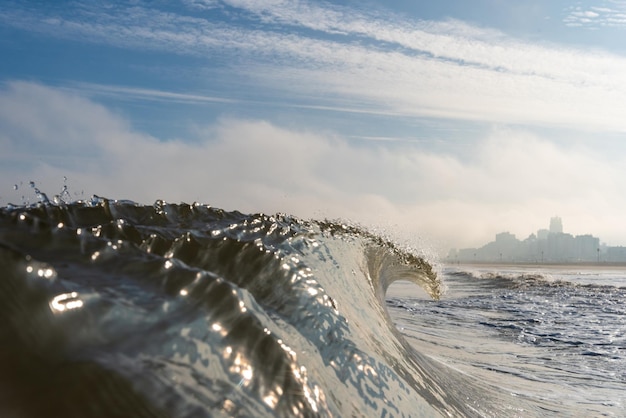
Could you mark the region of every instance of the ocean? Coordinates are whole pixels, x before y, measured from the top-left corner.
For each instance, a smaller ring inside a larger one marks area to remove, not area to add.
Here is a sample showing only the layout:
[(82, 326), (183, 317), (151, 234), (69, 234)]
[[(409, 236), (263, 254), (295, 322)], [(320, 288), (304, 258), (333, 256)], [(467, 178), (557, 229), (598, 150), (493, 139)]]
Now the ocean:
[(407, 248), (381, 233), (341, 220), (304, 220), (284, 214), (246, 214), (199, 204), (172, 204), (158, 200), (152, 206), (98, 197), (71, 202), (43, 197), (39, 203), (0, 207), (0, 417), (19, 417), (553, 417), (626, 416), (626, 268), (606, 266), (485, 266), (442, 265), (426, 256), (426, 249)]

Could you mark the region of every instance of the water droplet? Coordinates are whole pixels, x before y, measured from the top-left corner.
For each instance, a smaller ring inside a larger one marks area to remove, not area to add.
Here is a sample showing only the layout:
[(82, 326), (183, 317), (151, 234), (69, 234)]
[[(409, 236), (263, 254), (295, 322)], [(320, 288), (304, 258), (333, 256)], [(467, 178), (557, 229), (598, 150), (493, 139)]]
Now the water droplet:
[(50, 202), (46, 194), (42, 192), (37, 188), (35, 182), (30, 180), (29, 184), (31, 188), (33, 188), (36, 195), (40, 202), (46, 204), (50, 203)]
[(53, 311), (58, 313), (71, 310), (78, 309), (82, 307), (84, 303), (80, 298), (78, 292), (72, 292), (55, 296), (50, 303), (50, 306)]
[(14, 190), (18, 190), (19, 187), (16, 183), (13, 187)]

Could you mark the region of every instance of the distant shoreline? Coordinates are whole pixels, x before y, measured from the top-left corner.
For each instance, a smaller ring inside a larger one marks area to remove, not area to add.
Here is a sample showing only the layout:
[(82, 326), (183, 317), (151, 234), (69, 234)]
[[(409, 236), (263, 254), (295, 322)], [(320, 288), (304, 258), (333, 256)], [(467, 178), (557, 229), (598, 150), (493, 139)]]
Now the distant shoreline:
[(626, 262), (588, 262), (523, 262), (475, 261), (453, 262), (445, 261), (441, 263), (447, 266), (465, 265), (466, 266), (502, 266), (525, 267), (585, 267), (589, 268), (606, 267), (617, 267), (626, 268)]

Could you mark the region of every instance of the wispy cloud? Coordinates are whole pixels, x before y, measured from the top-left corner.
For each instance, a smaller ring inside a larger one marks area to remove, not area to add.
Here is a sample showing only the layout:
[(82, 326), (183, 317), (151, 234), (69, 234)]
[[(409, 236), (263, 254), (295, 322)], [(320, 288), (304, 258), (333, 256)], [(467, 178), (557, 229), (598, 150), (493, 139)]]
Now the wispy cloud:
[(578, 6), (571, 8), (564, 19), (565, 24), (572, 27), (583, 27), (591, 29), (607, 28), (626, 28), (626, 2), (617, 0), (606, 0), (601, 2), (602, 6), (587, 6), (589, 7)]
[[(175, 11), (141, 6), (134, 7), (85, 5), (70, 11), (50, 6), (44, 12), (15, 3), (0, 14), (2, 24), (53, 36), (140, 50), (146, 49), (206, 58), (205, 65), (211, 67), (215, 56), (230, 57), (222, 61), (232, 77), (238, 77), (252, 87), (310, 101), (305, 105), (334, 107), (321, 99), (329, 97), (342, 100), (339, 108), (407, 117), (433, 117), (499, 123), (546, 125), (619, 132), (626, 131), (623, 109), (626, 98), (626, 58), (608, 53), (528, 43), (511, 38), (497, 31), (474, 27), (459, 21), (413, 21), (389, 13), (366, 11), (332, 5), (324, 2), (227, 0), (221, 2), (196, 0)], [(572, 11), (572, 16), (588, 19), (598, 19), (608, 12), (597, 9)]]
[(213, 104), (256, 105), (265, 107), (318, 110), (333, 112), (369, 115), (390, 116), (396, 115), (398, 113), (369, 104), (364, 103), (343, 106), (339, 103), (332, 105), (316, 104), (290, 101), (266, 99), (261, 101), (247, 98), (232, 98), (189, 93), (183, 93), (160, 89), (150, 89), (125, 86), (78, 82), (69, 82), (59, 86), (59, 89), (91, 98), (99, 98), (103, 97), (112, 98), (123, 101), (148, 101), (170, 103), (174, 104), (179, 103), (193, 105)]
[(143, 100), (184, 103), (191, 104), (216, 103), (235, 103), (238, 101), (228, 98), (220, 97), (189, 93), (179, 93), (170, 91), (114, 85), (107, 85), (91, 83), (78, 82), (74, 82), (65, 87), (66, 90), (73, 91), (91, 96), (104, 96), (113, 97), (125, 100)]

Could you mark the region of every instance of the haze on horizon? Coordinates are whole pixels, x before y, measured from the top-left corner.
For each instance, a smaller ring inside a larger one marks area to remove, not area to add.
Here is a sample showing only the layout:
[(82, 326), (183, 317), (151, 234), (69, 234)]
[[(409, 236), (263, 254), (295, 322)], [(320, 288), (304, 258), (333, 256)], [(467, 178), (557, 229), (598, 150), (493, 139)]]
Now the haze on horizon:
[(157, 4), (145, 1), (28, 3), (6, 0), (0, 8), (0, 179), (0, 205), (34, 199), (28, 181), (50, 195), (60, 192), (65, 178), (72, 195), (84, 199), (92, 194), (150, 204), (157, 200), (196, 202), (247, 212), (283, 212), (306, 218), (341, 218), (379, 229), (410, 244), (442, 250), (481, 246), (502, 230), (526, 237), (558, 213), (572, 235), (591, 233), (610, 245), (626, 245), (626, 223), (622, 221), (626, 198), (626, 60), (626, 1), (553, 1), (527, 0), (519, 2), (447, 0), (433, 4), (400, 1), (391, 5), (382, 1), (184, 0)]

